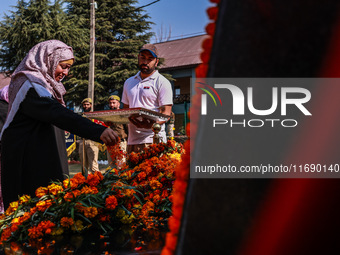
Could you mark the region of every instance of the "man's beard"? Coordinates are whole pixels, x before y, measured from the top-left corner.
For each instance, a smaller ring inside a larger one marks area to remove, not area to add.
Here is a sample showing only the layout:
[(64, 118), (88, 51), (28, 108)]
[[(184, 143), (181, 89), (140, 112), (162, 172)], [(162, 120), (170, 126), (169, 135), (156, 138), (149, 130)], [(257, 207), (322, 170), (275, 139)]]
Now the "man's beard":
[(91, 110), (91, 108), (87, 108), (89, 109), (83, 109), (85, 113), (86, 112), (90, 112)]
[[(155, 70), (155, 66), (154, 66), (150, 68), (149, 69), (146, 65), (142, 64), (143, 65), (139, 65), (139, 68), (142, 73), (146, 74), (150, 74)], [(142, 68), (145, 67), (147, 68)]]

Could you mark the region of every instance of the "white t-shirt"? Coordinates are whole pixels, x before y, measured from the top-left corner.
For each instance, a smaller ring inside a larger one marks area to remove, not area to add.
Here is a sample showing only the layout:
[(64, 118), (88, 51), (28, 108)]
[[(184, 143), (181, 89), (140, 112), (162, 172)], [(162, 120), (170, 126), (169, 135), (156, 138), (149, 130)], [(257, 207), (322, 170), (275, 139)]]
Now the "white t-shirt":
[[(130, 108), (136, 108), (140, 107), (152, 110), (159, 112), (159, 107), (166, 105), (173, 105), (173, 93), (171, 83), (163, 76), (156, 70), (152, 75), (142, 80), (140, 76), (140, 72), (126, 80), (124, 84), (122, 99), (122, 103), (129, 105)], [(150, 129), (146, 129), (138, 128), (131, 123), (129, 123), (128, 144), (131, 145), (147, 143), (153, 143), (153, 138), (154, 132)], [(162, 138), (162, 142), (166, 142), (165, 126), (163, 123), (161, 131), (160, 130), (159, 134)]]

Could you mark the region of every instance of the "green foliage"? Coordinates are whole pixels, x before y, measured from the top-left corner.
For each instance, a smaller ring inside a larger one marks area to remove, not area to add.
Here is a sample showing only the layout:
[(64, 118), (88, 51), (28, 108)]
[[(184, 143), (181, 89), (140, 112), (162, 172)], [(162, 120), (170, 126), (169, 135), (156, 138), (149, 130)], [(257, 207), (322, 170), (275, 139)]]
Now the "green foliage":
[(11, 11), (9, 15), (5, 15), (3, 19), (0, 23), (0, 46), (1, 44), (0, 54), (1, 70), (9, 73), (13, 72), (32, 47), (38, 43), (46, 40), (55, 39), (61, 40), (67, 44), (82, 47), (87, 39), (83, 26), (85, 20), (79, 18), (74, 20), (72, 16), (66, 15), (63, 9), (61, 0), (55, 0), (53, 4), (46, 0), (29, 0), (31, 1), (18, 0), (17, 5), (14, 7), (15, 11)]
[[(137, 73), (138, 69), (137, 64), (137, 57), (140, 47), (144, 44), (148, 42), (152, 35), (152, 33), (145, 32), (150, 29), (151, 22), (147, 21), (149, 17), (144, 11), (133, 6), (138, 1), (132, 0), (98, 0), (96, 12), (96, 34), (95, 57), (95, 110), (103, 109), (109, 95), (116, 91), (121, 95), (124, 81), (131, 76)], [(83, 49), (75, 49), (77, 58), (75, 63), (71, 70), (70, 76), (64, 84), (68, 92), (65, 97), (67, 101), (75, 102), (76, 106), (80, 104), (83, 98), (87, 97), (88, 79), (89, 43)], [(90, 12), (89, 9), (89, 1), (79, 0), (68, 0), (69, 4), (67, 8), (68, 15), (75, 15), (80, 16), (87, 20), (89, 25)], [(88, 28), (88, 35), (90, 31)]]
[[(0, 23), (0, 71), (13, 72), (18, 65), (32, 47), (39, 42), (51, 39), (58, 39), (73, 47), (75, 55), (75, 62), (68, 76), (63, 82), (67, 91), (65, 101), (79, 106), (88, 93), (89, 48), (90, 34), (90, 0), (56, 0), (52, 1), (44, 0), (19, 0), (13, 10)], [(125, 80), (138, 72), (137, 57), (140, 47), (151, 39), (152, 33), (148, 32), (151, 24), (149, 17), (142, 8), (135, 7), (137, 0), (97, 0), (96, 19), (95, 72), (95, 110), (103, 109), (107, 102), (107, 98), (114, 92), (121, 95)]]

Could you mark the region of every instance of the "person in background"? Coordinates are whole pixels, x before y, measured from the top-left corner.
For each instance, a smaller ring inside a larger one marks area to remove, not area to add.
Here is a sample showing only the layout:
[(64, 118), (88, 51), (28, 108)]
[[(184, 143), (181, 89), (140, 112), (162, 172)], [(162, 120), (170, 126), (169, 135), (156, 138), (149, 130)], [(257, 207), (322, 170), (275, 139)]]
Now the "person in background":
[(1, 182), (2, 196), (5, 209), (13, 201), (17, 201), (19, 196), (26, 195), (35, 196), (35, 190), (40, 187), (47, 187), (51, 181), (64, 180), (68, 169), (65, 139), (65, 130), (80, 136), (110, 145), (116, 144), (118, 138), (117, 134), (111, 129), (98, 125), (66, 108), (63, 95), (67, 92), (61, 82), (68, 73), (74, 61), (73, 51), (71, 47), (58, 40), (50, 40), (39, 43), (32, 48), (13, 73), (9, 87), (9, 109), (6, 121), (0, 136), (2, 145), (1, 152)]
[[(96, 171), (99, 171), (98, 159), (99, 151), (98, 143), (90, 139), (81, 139), (79, 145), (79, 151), (80, 161), (83, 166), (88, 170), (93, 173)], [(85, 98), (82, 102), (83, 113), (84, 112), (90, 112), (92, 108), (92, 102), (91, 98)]]
[[(126, 80), (124, 84), (122, 100), (125, 108), (131, 108), (140, 107), (159, 112), (170, 116), (173, 102), (173, 94), (172, 87), (169, 81), (156, 70), (156, 68), (159, 62), (157, 49), (155, 45), (151, 44), (145, 44), (140, 50), (138, 57), (138, 64), (140, 71), (135, 75)], [(138, 152), (153, 142), (153, 134), (152, 128), (154, 121), (145, 118), (141, 119), (137, 117), (130, 117), (130, 122), (128, 126), (128, 142), (127, 153)], [(164, 126), (165, 121), (157, 121), (157, 123), (161, 124), (161, 130), (159, 133), (163, 142), (166, 142), (165, 125)]]
[(168, 122), (169, 122), (167, 126), (167, 136), (171, 138), (175, 137), (174, 136), (175, 122), (175, 116), (174, 112), (171, 112), (170, 118)]
[[(108, 123), (110, 127), (111, 128), (117, 133), (120, 138), (120, 148), (125, 155), (127, 148), (127, 125), (125, 124), (121, 124), (111, 123), (112, 122)], [(108, 99), (109, 108), (112, 110), (115, 110), (120, 109), (120, 97), (116, 95), (111, 95)], [(111, 164), (112, 162), (112, 160), (108, 151), (107, 150), (107, 155), (108, 163)], [(125, 160), (125, 156), (123, 159), (123, 163)]]

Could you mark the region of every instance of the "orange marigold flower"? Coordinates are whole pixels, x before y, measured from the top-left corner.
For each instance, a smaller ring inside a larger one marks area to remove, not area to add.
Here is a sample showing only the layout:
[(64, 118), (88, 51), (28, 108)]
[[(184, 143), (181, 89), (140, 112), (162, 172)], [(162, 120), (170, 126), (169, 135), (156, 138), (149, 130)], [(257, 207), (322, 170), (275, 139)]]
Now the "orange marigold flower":
[(65, 179), (63, 182), (63, 184), (64, 188), (68, 188), (71, 187), (69, 188), (74, 189), (78, 188), (78, 183), (76, 179)]
[(108, 196), (105, 201), (105, 205), (107, 209), (114, 210), (118, 204), (117, 198), (113, 195), (109, 196)]
[(96, 215), (97, 217), (98, 211), (96, 207), (86, 207), (82, 210), (84, 211), (84, 215), (88, 218), (94, 218)]
[(137, 179), (140, 181), (144, 180), (146, 177), (146, 173), (144, 172), (142, 172), (138, 174)]
[(72, 218), (68, 217), (63, 217), (62, 219), (61, 217), (60, 223), (62, 227), (68, 228), (72, 226), (73, 224), (74, 226), (74, 220)]
[(43, 221), (39, 223), (38, 226), (34, 226), (29, 229), (28, 230), (29, 233), (28, 234), (31, 239), (35, 239), (41, 237), (45, 234), (49, 234), (52, 232), (52, 228), (56, 227), (55, 226), (55, 224), (53, 222), (49, 221)]
[(38, 187), (40, 188), (36, 189), (35, 194), (38, 198), (44, 197), (43, 196), (48, 194), (48, 188), (44, 187)]
[(131, 189), (126, 189), (125, 191), (125, 195), (130, 197), (134, 195), (133, 194), (137, 193), (136, 192), (135, 190)]
[(89, 174), (87, 179), (86, 182), (88, 185), (92, 186), (96, 186), (100, 183), (100, 179), (101, 180), (99, 175), (95, 173), (93, 174)]
[(30, 214), (32, 215), (37, 211), (37, 207), (34, 207), (30, 209)]
[(38, 224), (38, 227), (42, 228), (42, 229), (45, 233), (46, 234), (51, 234), (52, 230), (55, 226), (56, 225), (52, 222), (48, 220), (47, 221), (43, 221)]
[(159, 195), (155, 195), (153, 198), (153, 201), (155, 204), (161, 202), (161, 197)]
[(99, 221), (102, 222), (109, 222), (110, 220), (110, 216), (108, 215), (103, 215), (103, 214), (99, 216)]
[(75, 209), (80, 212), (83, 212), (85, 207), (80, 203), (78, 203), (75, 205)]
[(36, 203), (37, 210), (42, 211), (40, 212), (44, 212), (47, 209), (52, 205), (52, 200), (46, 200), (44, 201), (40, 201)]
[(162, 185), (159, 181), (155, 180), (151, 180), (149, 184), (152, 189), (157, 189), (162, 187)]
[(80, 185), (86, 182), (86, 178), (84, 177), (82, 173), (77, 173), (77, 175), (76, 173), (72, 179), (74, 182), (75, 180), (77, 184)]
[(41, 228), (36, 226), (34, 226), (28, 229), (28, 235), (31, 239), (35, 239), (43, 236), (43, 233)]
[(69, 201), (67, 202), (73, 201), (71, 200), (75, 198), (80, 195), (81, 195), (81, 191), (77, 190), (75, 190), (71, 192), (67, 192), (64, 197), (65, 201)]
[(84, 194), (96, 194), (98, 193), (98, 189), (97, 188), (93, 186), (89, 187), (90, 186), (85, 186), (81, 189), (81, 193)]
[(12, 231), (10, 227), (6, 228), (2, 231), (0, 242), (2, 243), (4, 241), (8, 240), (11, 236)]
[(60, 185), (54, 184), (54, 183), (52, 184), (47, 187), (49, 191), (49, 193), (53, 195), (57, 195), (58, 193), (63, 191), (63, 187)]

